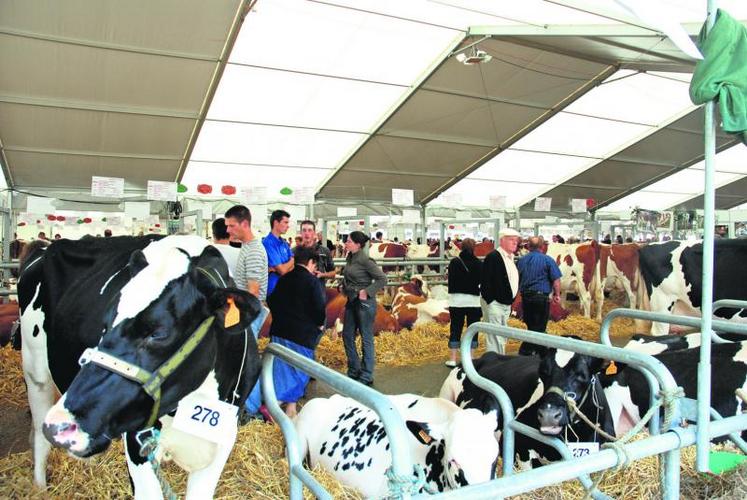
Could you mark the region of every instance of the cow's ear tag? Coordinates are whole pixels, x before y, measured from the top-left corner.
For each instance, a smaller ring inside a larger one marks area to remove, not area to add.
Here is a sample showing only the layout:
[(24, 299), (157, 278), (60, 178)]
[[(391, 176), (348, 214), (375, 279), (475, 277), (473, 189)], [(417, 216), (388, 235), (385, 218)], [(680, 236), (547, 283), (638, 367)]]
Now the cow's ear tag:
[(610, 361), (610, 363), (607, 368), (605, 372), (606, 375), (613, 375), (617, 374), (617, 367), (614, 361)]
[(427, 445), (431, 443), (434, 438), (430, 435), (428, 425), (424, 423), (412, 421), (406, 421), (406, 426), (415, 438), (421, 443)]
[(224, 327), (227, 328), (234, 326), (240, 322), (240, 312), (234, 301), (233, 297), (228, 296), (226, 300), (227, 300), (228, 308), (225, 314)]

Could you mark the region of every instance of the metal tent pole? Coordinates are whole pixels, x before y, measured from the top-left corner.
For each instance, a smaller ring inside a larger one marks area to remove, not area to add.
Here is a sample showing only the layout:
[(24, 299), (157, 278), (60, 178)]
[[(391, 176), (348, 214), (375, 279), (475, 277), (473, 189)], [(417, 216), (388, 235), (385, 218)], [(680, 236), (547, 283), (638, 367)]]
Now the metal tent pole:
[[(697, 393), (698, 407), (697, 414), (696, 467), (699, 472), (709, 472), (709, 459), (710, 443), (709, 434), (711, 399), (711, 351), (714, 256), (715, 195), (714, 186), (715, 128), (714, 112), (716, 103), (712, 100), (705, 104), (704, 142), (705, 166), (704, 215), (703, 260), (702, 268), (701, 327), (701, 343), (698, 370), (698, 382)], [(707, 15), (705, 32), (706, 37), (714, 26), (717, 12), (717, 0), (707, 0)]]

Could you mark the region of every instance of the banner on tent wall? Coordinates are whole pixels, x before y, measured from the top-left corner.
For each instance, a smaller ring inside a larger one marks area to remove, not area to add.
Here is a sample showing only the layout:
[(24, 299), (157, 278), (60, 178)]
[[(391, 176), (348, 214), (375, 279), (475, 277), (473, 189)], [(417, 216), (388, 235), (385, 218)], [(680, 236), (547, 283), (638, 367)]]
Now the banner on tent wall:
[(585, 213), (587, 209), (586, 199), (579, 199), (575, 198), (571, 200), (571, 208), (572, 213)]
[(396, 189), (392, 189), (392, 204), (400, 206), (414, 206), (414, 191), (407, 189), (398, 189), (394, 188)]
[(267, 186), (252, 186), (254, 187), (244, 186), (240, 190), (241, 201), (248, 206), (249, 205), (265, 205), (267, 202)]
[(539, 197), (535, 199), (534, 210), (537, 211), (550, 211), (551, 209), (552, 198), (548, 197)]
[(27, 196), (27, 205), (26, 212), (32, 214), (47, 214), (54, 213), (56, 210), (54, 203), (57, 200), (54, 198), (50, 198), (31, 196)]
[(124, 194), (124, 178), (112, 177), (92, 176), (91, 189), (91, 196), (98, 197), (121, 198)]
[(146, 199), (158, 201), (177, 201), (177, 182), (171, 182), (148, 180), (147, 187), (147, 192)]
[(124, 202), (124, 211), (126, 216), (139, 220), (143, 220), (147, 219), (150, 214), (150, 202)]
[(296, 187), (293, 191), (293, 197), (295, 202), (301, 204), (310, 204), (314, 202), (314, 188), (308, 187)]
[(355, 207), (337, 207), (337, 216), (340, 217), (350, 217), (357, 216), (357, 208)]
[(115, 227), (119, 227), (124, 225), (124, 220), (122, 216), (107, 216), (106, 224), (109, 226)]
[(490, 210), (504, 210), (506, 207), (506, 196), (489, 196), (490, 204)]
[(414, 210), (404, 209), (402, 215), (402, 221), (406, 223), (413, 223), (417, 224), (421, 222), (420, 214), (420, 210)]

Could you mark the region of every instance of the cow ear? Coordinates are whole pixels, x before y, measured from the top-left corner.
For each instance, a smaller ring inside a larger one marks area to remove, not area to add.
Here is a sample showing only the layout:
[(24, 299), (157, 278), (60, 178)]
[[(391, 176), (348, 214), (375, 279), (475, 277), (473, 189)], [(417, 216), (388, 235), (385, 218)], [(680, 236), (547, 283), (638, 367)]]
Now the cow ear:
[(438, 440), (442, 439), (442, 433), (438, 432), (438, 426), (430, 425), (426, 423), (408, 420), (407, 419), (406, 424), (407, 428), (415, 438), (416, 440), (425, 445), (430, 445), (434, 439)]
[(191, 272), (198, 287), (205, 293), (209, 293), (214, 288), (226, 288), (230, 283), (229, 274), (227, 265), (220, 252), (211, 245), (207, 245), (196, 259), (193, 259), (191, 266)]
[(219, 288), (214, 291), (210, 298), (210, 303), (212, 308), (215, 312), (216, 324), (227, 333), (232, 334), (236, 334), (241, 333), (250, 326), (261, 310), (261, 305), (258, 299), (254, 296), (247, 292), (233, 288)]
[(604, 372), (611, 366), (614, 366), (611, 360), (601, 359), (602, 358), (591, 357), (589, 363), (589, 367), (590, 373), (596, 373), (596, 374)]
[(149, 264), (143, 252), (138, 249), (133, 252), (130, 257), (128, 265), (131, 278), (137, 274)]

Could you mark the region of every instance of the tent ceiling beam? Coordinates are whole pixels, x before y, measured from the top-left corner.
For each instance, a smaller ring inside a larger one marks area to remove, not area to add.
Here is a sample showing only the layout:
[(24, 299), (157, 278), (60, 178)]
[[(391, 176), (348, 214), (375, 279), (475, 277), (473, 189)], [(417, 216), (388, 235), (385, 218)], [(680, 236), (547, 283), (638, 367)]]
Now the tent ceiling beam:
[(224, 72), (232, 49), (238, 37), (240, 29), (246, 16), (248, 15), (257, 0), (243, 0), (239, 5), (235, 14), (226, 40), (209, 84), (207, 92), (200, 107), (199, 115), (191, 133), (175, 177), (175, 182), (180, 182), (195, 146), (213, 99), (216, 93), (221, 77)]
[(144, 159), (149, 160), (163, 160), (178, 161), (182, 159), (180, 156), (166, 155), (146, 155), (127, 153), (106, 152), (96, 151), (72, 150), (68, 150), (53, 148), (39, 148), (15, 146), (4, 146), (3, 151), (44, 154), (79, 156), (116, 158)]
[(79, 46), (98, 49), (132, 53), (145, 55), (156, 56), (215, 63), (219, 61), (214, 57), (190, 53), (171, 51), (120, 44), (109, 43), (101, 41), (97, 41), (73, 38), (13, 29), (8, 27), (0, 27), (0, 34), (4, 35), (31, 39), (55, 43)]
[(353, 172), (369, 173), (390, 175), (395, 176), (404, 176), (402, 175), (411, 176), (424, 177), (445, 178), (449, 178), (449, 175), (440, 174), (427, 172), (405, 171), (398, 170), (394, 171), (392, 170), (378, 169), (360, 168), (356, 167), (347, 169), (346, 171)]
[(188, 113), (171, 110), (157, 110), (153, 109), (127, 106), (116, 106), (97, 103), (74, 101), (64, 101), (53, 99), (20, 96), (0, 95), (0, 103), (14, 104), (30, 106), (77, 110), (112, 113), (145, 116), (149, 116), (163, 118), (175, 118), (195, 120), (199, 117), (194, 113)]

